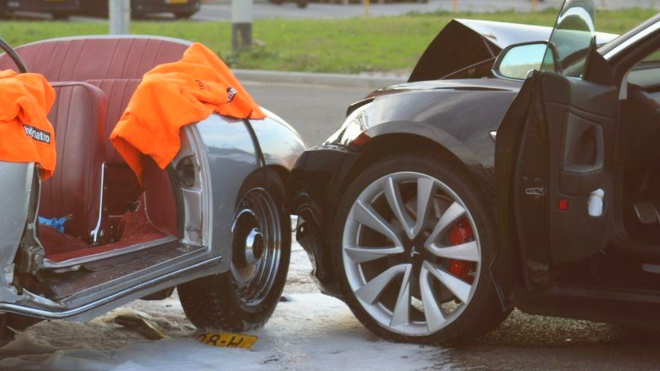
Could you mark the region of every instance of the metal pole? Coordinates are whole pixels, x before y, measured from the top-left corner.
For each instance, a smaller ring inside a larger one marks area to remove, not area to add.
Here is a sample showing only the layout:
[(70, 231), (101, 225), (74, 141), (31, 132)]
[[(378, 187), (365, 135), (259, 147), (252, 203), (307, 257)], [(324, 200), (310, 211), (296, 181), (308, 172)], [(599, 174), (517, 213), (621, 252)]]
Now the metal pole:
[(232, 47), (234, 52), (251, 47), (252, 41), (253, 2), (254, 0), (232, 0)]
[(368, 17), (369, 16), (370, 4), (370, 0), (365, 0), (365, 17)]
[(458, 8), (458, 0), (453, 0), (452, 3), (452, 11), (453, 13), (457, 12)]
[(130, 34), (130, 0), (108, 0), (109, 12), (109, 30), (110, 34)]
[(537, 4), (537, 0), (532, 0), (532, 7), (531, 11), (532, 13), (536, 11)]

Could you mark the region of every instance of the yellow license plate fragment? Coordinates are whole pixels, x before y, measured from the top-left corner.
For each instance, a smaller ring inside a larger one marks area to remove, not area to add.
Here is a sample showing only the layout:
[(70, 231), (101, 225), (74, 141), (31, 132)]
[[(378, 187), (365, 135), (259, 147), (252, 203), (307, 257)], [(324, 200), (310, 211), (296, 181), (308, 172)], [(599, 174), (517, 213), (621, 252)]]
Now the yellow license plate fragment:
[(259, 336), (223, 332), (221, 333), (206, 333), (197, 335), (196, 338), (201, 342), (208, 345), (219, 347), (237, 348), (250, 349), (257, 341)]

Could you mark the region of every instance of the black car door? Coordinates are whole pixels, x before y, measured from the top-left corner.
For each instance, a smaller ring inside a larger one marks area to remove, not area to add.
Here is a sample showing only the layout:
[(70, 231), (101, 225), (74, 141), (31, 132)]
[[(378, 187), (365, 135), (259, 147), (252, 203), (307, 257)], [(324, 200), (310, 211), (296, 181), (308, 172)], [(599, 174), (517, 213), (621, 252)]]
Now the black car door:
[(499, 222), (502, 248), (510, 247), (520, 255), (529, 287), (544, 286), (551, 283), (551, 272), (554, 266), (583, 259), (598, 252), (607, 244), (613, 212), (615, 129), (618, 101), (618, 87), (593, 83), (577, 77), (569, 77), (553, 72), (535, 72), (525, 82), (520, 93), (510, 108), (498, 131), (496, 159)]

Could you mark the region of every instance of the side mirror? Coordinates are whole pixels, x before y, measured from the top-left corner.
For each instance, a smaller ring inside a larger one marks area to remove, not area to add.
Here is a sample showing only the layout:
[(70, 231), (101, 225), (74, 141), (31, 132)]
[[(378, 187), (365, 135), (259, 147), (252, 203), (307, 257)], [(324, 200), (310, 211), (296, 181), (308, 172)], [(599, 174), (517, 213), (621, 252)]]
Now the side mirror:
[(493, 73), (498, 77), (512, 79), (518, 79), (522, 80), (526, 79), (530, 71), (540, 69), (543, 63), (548, 46), (548, 42), (536, 42), (517, 44), (512, 45), (506, 48), (500, 53), (495, 62), (493, 69)]

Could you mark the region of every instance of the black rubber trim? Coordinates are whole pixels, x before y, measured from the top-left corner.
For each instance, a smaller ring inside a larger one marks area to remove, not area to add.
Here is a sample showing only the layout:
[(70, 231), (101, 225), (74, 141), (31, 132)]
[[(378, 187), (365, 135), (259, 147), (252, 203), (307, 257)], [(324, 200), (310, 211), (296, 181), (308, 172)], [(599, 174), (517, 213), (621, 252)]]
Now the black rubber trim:
[(7, 44), (4, 40), (0, 39), (0, 48), (5, 51), (14, 62), (17, 66), (20, 72), (23, 73), (27, 73), (28, 69), (24, 62), (19, 55), (15, 52), (13, 48)]

